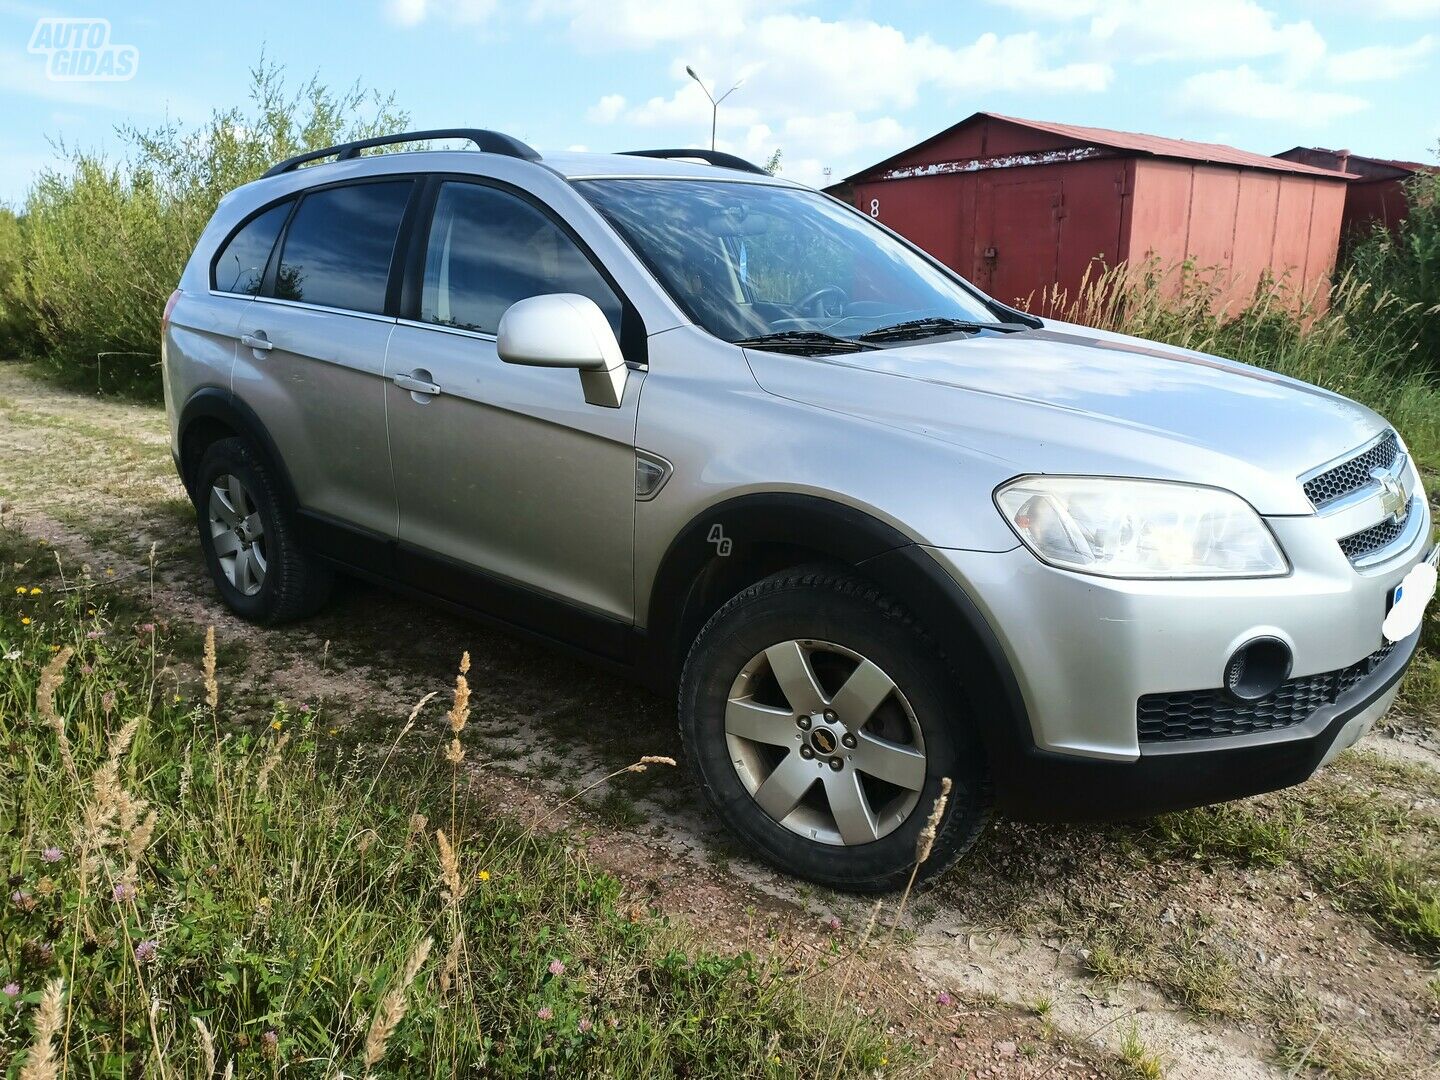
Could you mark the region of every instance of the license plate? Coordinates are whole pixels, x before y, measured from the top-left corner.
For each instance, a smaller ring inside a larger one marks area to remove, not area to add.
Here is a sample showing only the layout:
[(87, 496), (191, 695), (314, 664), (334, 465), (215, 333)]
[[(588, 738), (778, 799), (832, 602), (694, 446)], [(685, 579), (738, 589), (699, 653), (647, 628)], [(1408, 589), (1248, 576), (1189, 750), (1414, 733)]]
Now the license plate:
[(1427, 606), (1436, 591), (1437, 579), (1436, 560), (1440, 553), (1438, 546), (1426, 560), (1413, 567), (1392, 591), (1388, 611), (1382, 626), (1382, 631), (1387, 641), (1394, 642), (1406, 638), (1420, 626)]

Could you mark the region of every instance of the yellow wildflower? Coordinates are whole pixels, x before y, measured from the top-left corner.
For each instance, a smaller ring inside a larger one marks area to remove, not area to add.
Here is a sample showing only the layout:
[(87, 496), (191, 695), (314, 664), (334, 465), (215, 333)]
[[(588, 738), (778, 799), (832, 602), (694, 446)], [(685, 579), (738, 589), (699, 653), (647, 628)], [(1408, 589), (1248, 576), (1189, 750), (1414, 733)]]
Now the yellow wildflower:
[(278, 732), (282, 729), (283, 725), (282, 721), (278, 720), (272, 721), (271, 725), (271, 729)]
[(40, 587), (32, 587), (29, 591), (29, 595), (34, 596), (42, 595), (43, 591)]
[(491, 876), (488, 870), (480, 870), (478, 874), (478, 880), (482, 882), (488, 882)]
[(114, 576), (115, 571), (111, 568), (106, 568), (104, 572), (108, 576)]
[(21, 618), (21, 624), (26, 626), (31, 625), (32, 620), (29, 616), (25, 616)]
[(17, 594), (22, 596), (26, 594), (27, 590), (25, 586), (18, 586), (15, 590)]

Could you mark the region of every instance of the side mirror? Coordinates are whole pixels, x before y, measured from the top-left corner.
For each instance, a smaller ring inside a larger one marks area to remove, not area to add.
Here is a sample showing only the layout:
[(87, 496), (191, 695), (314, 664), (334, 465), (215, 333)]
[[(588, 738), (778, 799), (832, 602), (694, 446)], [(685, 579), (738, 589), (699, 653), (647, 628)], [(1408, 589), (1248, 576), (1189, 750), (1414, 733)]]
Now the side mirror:
[(559, 293), (537, 296), (518, 301), (506, 310), (498, 326), (497, 349), (500, 359), (508, 363), (528, 366), (578, 368), (586, 401), (597, 406), (619, 408), (629, 372), (615, 335), (600, 307), (590, 298), (577, 294)]

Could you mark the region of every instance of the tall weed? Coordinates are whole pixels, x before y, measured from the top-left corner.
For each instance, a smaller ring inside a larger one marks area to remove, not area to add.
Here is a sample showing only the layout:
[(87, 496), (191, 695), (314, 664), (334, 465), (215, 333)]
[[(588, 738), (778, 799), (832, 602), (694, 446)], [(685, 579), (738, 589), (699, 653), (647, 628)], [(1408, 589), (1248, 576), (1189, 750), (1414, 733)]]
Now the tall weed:
[[(403, 129), (408, 118), (390, 98), (357, 87), (335, 92), (313, 78), (291, 91), (280, 68), (263, 57), (252, 73), (249, 107), (218, 111), (193, 130), (172, 122), (150, 130), (127, 125), (117, 129), (126, 151), (115, 161), (96, 151), (64, 146), (65, 166), (40, 173), (24, 204), (22, 230), (10, 230), (0, 218), (0, 321), (16, 310), (35, 339), (31, 352), (58, 378), (74, 385), (158, 400), (160, 389), (158, 322), (165, 303), (202, 230), (224, 193), (256, 178), (278, 160), (301, 151)], [(23, 288), (5, 289), (5, 267), (18, 261), (23, 268)]]

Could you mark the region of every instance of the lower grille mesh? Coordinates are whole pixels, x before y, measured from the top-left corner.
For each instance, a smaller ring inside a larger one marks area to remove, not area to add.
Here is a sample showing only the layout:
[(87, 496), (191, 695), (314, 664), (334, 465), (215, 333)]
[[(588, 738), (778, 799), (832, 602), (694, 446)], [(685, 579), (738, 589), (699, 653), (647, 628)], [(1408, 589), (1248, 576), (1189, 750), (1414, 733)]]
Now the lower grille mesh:
[(1385, 547), (1396, 540), (1403, 533), (1406, 522), (1406, 515), (1396, 519), (1388, 520), (1339, 540), (1339, 545), (1346, 556), (1352, 561)]
[(1373, 671), (1394, 648), (1389, 642), (1374, 654), (1347, 668), (1285, 681), (1272, 696), (1257, 702), (1237, 702), (1220, 689), (1145, 695), (1138, 700), (1137, 711), (1139, 742), (1150, 743), (1221, 737), (1282, 728), (1303, 722), (1318, 709), (1331, 704)]

